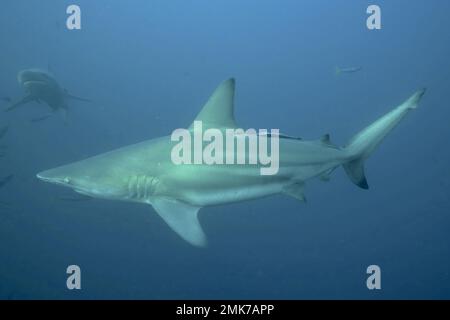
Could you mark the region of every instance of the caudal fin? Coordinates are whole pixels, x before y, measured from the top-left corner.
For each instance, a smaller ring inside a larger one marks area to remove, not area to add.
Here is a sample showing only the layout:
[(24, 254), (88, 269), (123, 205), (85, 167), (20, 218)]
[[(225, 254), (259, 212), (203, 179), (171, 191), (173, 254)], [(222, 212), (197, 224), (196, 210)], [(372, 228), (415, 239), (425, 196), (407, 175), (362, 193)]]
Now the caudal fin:
[(368, 189), (369, 188), (364, 171), (364, 162), (389, 133), (393, 130), (406, 115), (410, 111), (417, 108), (418, 104), (426, 90), (424, 89), (418, 91), (402, 104), (380, 118), (353, 137), (345, 148), (346, 152), (348, 152), (349, 161), (343, 165), (344, 168), (351, 181), (358, 186), (364, 189)]

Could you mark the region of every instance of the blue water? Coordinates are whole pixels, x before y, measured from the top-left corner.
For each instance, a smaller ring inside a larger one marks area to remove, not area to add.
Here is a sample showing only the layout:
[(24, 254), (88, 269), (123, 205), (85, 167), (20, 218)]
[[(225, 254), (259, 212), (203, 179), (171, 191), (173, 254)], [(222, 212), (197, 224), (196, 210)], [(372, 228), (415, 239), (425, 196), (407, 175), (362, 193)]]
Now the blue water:
[[(417, 0), (376, 1), (174, 0), (108, 0), (44, 1), (2, 0), (0, 14), (0, 96), (16, 98), (24, 95), (16, 80), (18, 71), (33, 67), (50, 68), (58, 81), (74, 94), (92, 99), (93, 103), (71, 102), (66, 124), (58, 114), (37, 124), (29, 121), (50, 111), (44, 104), (32, 103), (0, 116), (0, 126), (10, 123), (10, 129), (0, 143), (7, 146), (6, 157), (0, 159), (0, 178), (14, 173), (14, 180), (0, 189), (0, 201), (11, 203), (0, 207), (0, 299), (77, 299), (82, 298), (169, 299), (263, 298), (268, 299), (345, 299), (450, 298), (450, 180), (448, 141), (449, 136), (450, 40), (448, 21), (450, 2)], [(419, 108), (409, 115), (365, 164), (370, 191), (361, 190), (351, 183), (341, 168), (335, 171), (330, 182), (311, 181), (306, 186), (307, 205), (282, 195), (248, 202), (201, 209), (200, 219), (210, 244), (205, 250), (192, 247), (170, 230), (150, 206), (102, 200), (79, 202), (60, 201), (59, 197), (72, 195), (71, 191), (36, 180), (37, 172), (150, 138), (170, 134), (173, 129), (188, 126), (218, 83), (232, 76), (237, 79), (236, 118), (240, 127), (279, 128), (284, 133), (313, 140), (328, 132), (335, 144), (344, 145), (354, 134), (423, 86), (429, 89)], [(66, 30), (66, 6), (78, 3), (82, 12), (82, 30)], [(378, 4), (382, 11), (382, 30), (369, 31), (366, 26), (368, 4)], [(78, 264), (82, 271), (82, 290), (66, 289), (67, 265)], [(366, 268), (373, 263), (381, 268), (381, 290), (366, 289)], [(335, 76), (335, 66), (363, 66), (360, 72)]]

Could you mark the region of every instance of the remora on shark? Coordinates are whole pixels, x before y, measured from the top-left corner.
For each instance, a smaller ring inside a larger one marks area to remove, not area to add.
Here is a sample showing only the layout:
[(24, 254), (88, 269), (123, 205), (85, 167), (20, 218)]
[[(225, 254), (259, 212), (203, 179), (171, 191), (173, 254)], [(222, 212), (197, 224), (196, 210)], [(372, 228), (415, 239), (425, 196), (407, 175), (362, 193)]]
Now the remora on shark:
[[(44, 181), (71, 188), (77, 192), (93, 197), (150, 204), (166, 223), (185, 240), (196, 246), (206, 246), (206, 238), (198, 219), (199, 208), (230, 203), (282, 193), (304, 201), (304, 190), (305, 182), (316, 177), (327, 179), (334, 169), (342, 165), (352, 182), (364, 189), (369, 189), (364, 172), (364, 162), (392, 129), (412, 110), (416, 108), (426, 90), (420, 90), (403, 103), (355, 135), (345, 147), (340, 148), (331, 143), (328, 135), (317, 141), (306, 141), (285, 136), (280, 136), (279, 147), (279, 169), (277, 175), (260, 175), (260, 165), (209, 165), (205, 164), (175, 165), (171, 160), (171, 151), (175, 143), (169, 135), (132, 145), (77, 162), (39, 173), (37, 177)], [(234, 79), (229, 79), (221, 84), (212, 95), (195, 120), (203, 122), (203, 127), (224, 130), (237, 127), (234, 117), (234, 101), (235, 83)]]

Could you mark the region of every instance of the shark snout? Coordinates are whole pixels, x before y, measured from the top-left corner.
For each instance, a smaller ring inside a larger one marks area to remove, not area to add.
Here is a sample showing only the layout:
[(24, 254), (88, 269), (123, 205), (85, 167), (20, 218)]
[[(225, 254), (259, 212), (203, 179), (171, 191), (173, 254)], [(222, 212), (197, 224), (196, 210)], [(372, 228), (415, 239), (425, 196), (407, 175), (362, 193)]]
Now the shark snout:
[(84, 162), (75, 163), (40, 172), (35, 176), (40, 180), (49, 183), (69, 188), (76, 192), (89, 196), (93, 196), (101, 198), (115, 198), (122, 195), (124, 191), (123, 188), (117, 188), (114, 183), (108, 180), (108, 175), (93, 175), (93, 171), (84, 166)]
[(43, 181), (55, 184), (66, 185), (70, 185), (70, 183), (71, 179), (69, 177), (65, 176), (61, 176), (52, 174), (52, 170), (48, 170), (39, 173), (35, 176), (39, 179)]
[(19, 71), (17, 79), (20, 84), (25, 84), (26, 82), (36, 80), (37, 77), (36, 77), (34, 72), (27, 70), (25, 70), (20, 72)]
[(43, 71), (41, 71), (37, 69), (31, 69), (27, 70), (24, 70), (19, 72), (17, 78), (18, 82), (23, 85), (25, 86), (29, 83), (47, 83), (49, 80), (49, 75)]

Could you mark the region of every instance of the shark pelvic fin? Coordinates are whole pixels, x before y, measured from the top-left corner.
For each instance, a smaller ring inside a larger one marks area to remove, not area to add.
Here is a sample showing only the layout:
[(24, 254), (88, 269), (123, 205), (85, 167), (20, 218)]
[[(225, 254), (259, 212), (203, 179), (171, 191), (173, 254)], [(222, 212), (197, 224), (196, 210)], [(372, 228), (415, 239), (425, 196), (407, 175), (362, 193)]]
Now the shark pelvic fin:
[(330, 169), (326, 171), (321, 175), (320, 175), (319, 179), (324, 182), (326, 182), (330, 181), (331, 177), (331, 175), (338, 166), (335, 167)]
[(162, 219), (182, 238), (194, 246), (202, 247), (206, 246), (207, 242), (206, 237), (202, 229), (198, 219), (198, 212), (200, 208), (174, 199), (164, 198), (159, 198), (151, 201), (152, 205)]
[(237, 128), (234, 117), (234, 103), (235, 81), (232, 77), (219, 85), (213, 93), (196, 118), (195, 121), (202, 121), (203, 127), (216, 128)]
[(295, 183), (291, 185), (285, 186), (283, 189), (283, 193), (290, 196), (295, 198), (303, 202), (306, 202), (306, 198), (304, 194), (304, 186), (305, 184), (301, 182), (297, 183)]

